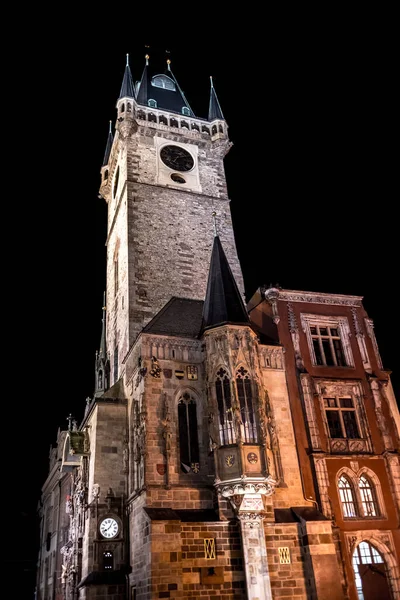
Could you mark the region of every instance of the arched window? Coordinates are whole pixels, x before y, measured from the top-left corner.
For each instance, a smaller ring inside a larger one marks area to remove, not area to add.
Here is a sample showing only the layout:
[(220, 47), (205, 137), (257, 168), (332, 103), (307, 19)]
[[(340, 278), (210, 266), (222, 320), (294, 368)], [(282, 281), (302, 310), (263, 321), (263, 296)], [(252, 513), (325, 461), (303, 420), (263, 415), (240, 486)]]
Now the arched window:
[(183, 108), (182, 106), (182, 114), (186, 116), (190, 116), (190, 111), (188, 107), (184, 106)]
[(257, 431), (255, 415), (253, 402), (252, 385), (247, 370), (242, 367), (239, 368), (236, 374), (236, 383), (241, 414), (241, 418), (244, 430), (244, 441), (248, 443), (257, 443)]
[(236, 442), (236, 436), (234, 428), (232, 406), (230, 381), (225, 370), (221, 367), (217, 373), (216, 386), (216, 393), (219, 417), (219, 429), (221, 445), (231, 444)]
[(160, 115), (159, 118), (159, 123), (163, 123), (162, 124), (168, 125), (168, 121), (166, 117), (164, 115)]
[(378, 567), (374, 567), (370, 570), (375, 579), (378, 576), (380, 590), (379, 591), (379, 598), (388, 598), (390, 594), (385, 574), (384, 560), (380, 554), (369, 542), (363, 541), (355, 549), (353, 555), (353, 566), (355, 577), (355, 582), (359, 600), (364, 600), (363, 580), (368, 587), (368, 580), (365, 576), (367, 570), (365, 566), (374, 565), (383, 565)]
[(131, 107), (132, 109), (131, 104), (132, 103), (128, 103), (127, 106), (127, 111), (130, 112), (131, 112)]
[(148, 116), (148, 121), (151, 122), (157, 122), (157, 117), (154, 113), (150, 113)]
[(186, 121), (182, 120), (181, 122), (181, 126), (182, 128), (186, 128), (189, 129), (189, 125)]
[(153, 99), (149, 99), (148, 102), (148, 106), (152, 108), (157, 108), (157, 101)]
[(179, 127), (178, 121), (175, 118), (171, 118), (170, 121), (170, 126), (173, 127)]
[(179, 434), (180, 454), (181, 470), (186, 473), (191, 470), (196, 473), (199, 471), (199, 454), (198, 435), (197, 420), (196, 403), (193, 397), (184, 392), (178, 403), (178, 418)]
[(146, 120), (146, 115), (143, 111), (139, 110), (137, 114), (137, 118), (142, 120)]
[(104, 570), (112, 570), (113, 568), (113, 553), (109, 551), (105, 551), (107, 552), (103, 552), (103, 564)]
[(355, 499), (354, 491), (350, 482), (343, 474), (339, 479), (338, 484), (339, 493), (340, 499), (342, 506), (343, 516), (349, 518), (353, 518), (357, 516), (356, 504)]
[(208, 127), (204, 125), (202, 127), (202, 133), (210, 134), (210, 131)]
[(217, 133), (217, 129), (216, 125), (213, 125), (212, 128), (212, 135), (215, 135)]
[(220, 133), (224, 133), (223, 127), (220, 123), (219, 125), (219, 131)]
[(174, 81), (169, 77), (165, 75), (157, 75), (152, 78), (151, 83), (152, 86), (170, 90), (174, 91), (176, 88)]
[(379, 512), (377, 500), (374, 486), (368, 478), (364, 475), (362, 475), (359, 480), (359, 490), (360, 494), (362, 511), (364, 516), (369, 517), (374, 517), (379, 516)]
[(98, 390), (101, 390), (103, 385), (103, 373), (101, 369), (98, 374)]
[(194, 123), (191, 124), (191, 129), (194, 130), (198, 131), (198, 132), (200, 131), (199, 126), (198, 124)]
[(125, 106), (123, 103), (121, 106), (121, 109), (120, 109), (122, 113), (125, 112)]

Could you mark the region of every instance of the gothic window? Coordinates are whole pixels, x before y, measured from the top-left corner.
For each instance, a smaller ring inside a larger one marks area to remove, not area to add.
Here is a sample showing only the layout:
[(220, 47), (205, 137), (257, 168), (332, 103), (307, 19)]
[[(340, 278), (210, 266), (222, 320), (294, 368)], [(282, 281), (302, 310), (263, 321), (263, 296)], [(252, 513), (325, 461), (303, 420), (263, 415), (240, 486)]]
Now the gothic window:
[(103, 564), (104, 570), (113, 570), (113, 553), (109, 551), (105, 551), (107, 552), (103, 552)]
[(182, 471), (186, 473), (190, 471), (198, 472), (199, 466), (199, 453), (198, 434), (196, 404), (194, 398), (187, 393), (184, 393), (178, 403), (178, 419), (179, 435), (180, 457), (181, 467)]
[[(364, 600), (363, 584), (360, 572), (360, 565), (369, 565), (384, 564), (384, 560), (378, 551), (368, 542), (363, 541), (355, 548), (353, 555), (353, 566), (355, 577), (355, 582), (359, 600)], [(382, 597), (388, 597), (385, 593), (387, 588), (387, 581), (380, 577), (380, 582)], [(375, 577), (384, 574), (381, 569), (375, 567), (372, 571)]]
[(182, 120), (181, 122), (181, 126), (182, 128), (184, 127), (188, 129), (189, 129), (189, 125), (186, 121)]
[(101, 390), (103, 385), (103, 373), (101, 369), (98, 374), (98, 390)]
[(146, 115), (143, 111), (139, 110), (137, 114), (137, 118), (142, 120), (146, 120)]
[(357, 419), (356, 410), (354, 406), (354, 402), (352, 397), (331, 397), (329, 398), (324, 398), (324, 403), (325, 411), (329, 432), (331, 438), (341, 438), (356, 439), (360, 438), (359, 428)]
[(242, 367), (239, 368), (236, 374), (236, 383), (241, 414), (241, 418), (244, 430), (244, 441), (248, 443), (257, 443), (257, 431), (252, 389), (252, 383), (249, 377), (247, 370)]
[(152, 86), (170, 90), (175, 91), (176, 87), (174, 81), (169, 77), (165, 75), (157, 75), (152, 78), (151, 83)]
[(205, 133), (209, 135), (210, 133), (210, 131), (208, 127), (204, 125), (202, 127), (202, 133)]
[(162, 124), (168, 125), (168, 121), (166, 117), (164, 115), (160, 115), (159, 118), (159, 123), (163, 123)]
[(366, 475), (362, 475), (359, 480), (359, 489), (361, 504), (362, 512), (365, 517), (375, 517), (379, 515), (378, 505), (376, 496), (375, 487)]
[(200, 130), (199, 131), (199, 127), (196, 123), (192, 123), (191, 126), (192, 130), (195, 130), (199, 132)]
[(183, 108), (182, 106), (182, 111), (181, 111), (183, 115), (188, 116), (190, 116), (190, 111), (188, 107), (184, 106)]
[(350, 343), (350, 331), (347, 318), (343, 317), (331, 317), (320, 315), (301, 314), (301, 321), (308, 340), (311, 358), (312, 363), (316, 366), (341, 367), (350, 366), (354, 366), (353, 358)]
[(131, 110), (132, 108), (130, 103), (128, 103), (127, 106), (127, 111), (130, 112), (131, 112)]
[(123, 103), (121, 106), (121, 112), (125, 112), (125, 106)]
[(179, 127), (178, 121), (175, 118), (171, 118), (170, 121), (170, 126), (173, 127)]
[(219, 417), (219, 432), (221, 445), (228, 445), (236, 442), (236, 436), (234, 428), (230, 381), (225, 370), (221, 367), (217, 373), (217, 378), (215, 383)]
[(117, 194), (119, 178), (119, 165), (118, 167), (115, 176), (114, 181), (113, 192), (113, 196), (115, 199), (116, 194)]
[(219, 131), (220, 133), (224, 133), (223, 127), (220, 123), (219, 125)]
[(215, 124), (212, 128), (212, 135), (215, 135), (217, 132), (217, 128)]
[(157, 117), (154, 113), (150, 113), (148, 116), (148, 121), (151, 122), (157, 122)]
[(357, 513), (356, 506), (355, 497), (353, 488), (349, 480), (343, 474), (339, 479), (338, 484), (339, 494), (342, 507), (343, 515), (344, 517), (351, 518), (357, 517)]
[(149, 99), (148, 102), (148, 106), (152, 108), (157, 108), (157, 101), (153, 99)]

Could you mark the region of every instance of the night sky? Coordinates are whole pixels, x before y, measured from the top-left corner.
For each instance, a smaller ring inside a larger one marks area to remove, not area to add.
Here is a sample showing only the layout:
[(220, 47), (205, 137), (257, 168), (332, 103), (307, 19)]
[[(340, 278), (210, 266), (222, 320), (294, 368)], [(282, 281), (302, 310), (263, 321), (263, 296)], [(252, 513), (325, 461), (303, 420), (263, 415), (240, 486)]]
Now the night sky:
[(110, 118), (115, 124), (116, 106), (125, 66), (125, 53), (129, 53), (134, 81), (141, 76), (146, 51), (162, 72), (168, 48), (173, 71), (197, 117), (207, 117), (211, 74), (234, 146), (224, 160), (238, 251), (244, 275), (247, 300), (261, 284), (278, 283), (284, 288), (364, 296), (364, 305), (373, 320), (384, 366), (394, 370), (393, 379), (398, 399), (400, 376), (394, 326), (396, 321), (398, 266), (398, 224), (394, 202), (398, 201), (398, 164), (395, 159), (392, 125), (395, 115), (393, 64), (390, 39), (346, 32), (326, 38), (326, 31), (293, 35), (283, 29), (271, 39), (260, 38), (249, 47), (232, 33), (228, 39), (195, 27), (192, 42), (124, 36), (125, 42), (109, 43), (106, 34), (72, 37), (58, 46), (55, 32), (44, 46), (32, 44), (27, 50), (23, 70), (14, 74), (9, 120), (14, 188), (2, 200), (12, 214), (8, 226), (14, 237), (7, 244), (9, 260), (5, 261), (10, 312), (4, 318), (11, 330), (6, 349), (13, 358), (6, 375), (13, 391), (6, 396), (6, 421), (18, 450), (7, 457), (15, 523), (10, 519), (17, 558), (11, 567), (30, 579), (29, 569), (37, 555), (37, 526), (34, 515), (47, 472), (49, 446), (55, 443), (58, 427), (66, 428), (69, 411), (80, 421), (83, 416), (86, 396), (93, 396), (95, 352), (100, 341), (105, 268), (106, 203), (97, 195)]

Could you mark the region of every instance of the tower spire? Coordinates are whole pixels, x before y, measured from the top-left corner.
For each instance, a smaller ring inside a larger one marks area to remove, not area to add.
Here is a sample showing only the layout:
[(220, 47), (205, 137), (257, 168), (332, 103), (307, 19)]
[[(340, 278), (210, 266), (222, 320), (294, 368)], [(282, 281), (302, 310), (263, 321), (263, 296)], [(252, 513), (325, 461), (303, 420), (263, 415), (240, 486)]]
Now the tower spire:
[(215, 120), (213, 119), (218, 119), (225, 120), (224, 116), (217, 97), (213, 83), (213, 79), (210, 75), (211, 90), (210, 88), (210, 97), (208, 117), (209, 122)]
[(119, 99), (126, 97), (135, 98), (134, 87), (132, 76), (129, 64), (129, 54), (126, 54), (126, 63), (124, 75), (119, 96)]
[(106, 148), (102, 165), (103, 167), (107, 165), (108, 163), (109, 158), (113, 142), (112, 125), (111, 119), (109, 122), (109, 132), (107, 140)]
[(96, 352), (95, 371), (95, 396), (100, 396), (109, 388), (109, 363), (107, 355), (106, 342), (106, 307), (105, 300), (106, 302), (105, 291), (103, 295), (102, 320), (102, 328), (100, 344), (100, 348), (98, 352)]

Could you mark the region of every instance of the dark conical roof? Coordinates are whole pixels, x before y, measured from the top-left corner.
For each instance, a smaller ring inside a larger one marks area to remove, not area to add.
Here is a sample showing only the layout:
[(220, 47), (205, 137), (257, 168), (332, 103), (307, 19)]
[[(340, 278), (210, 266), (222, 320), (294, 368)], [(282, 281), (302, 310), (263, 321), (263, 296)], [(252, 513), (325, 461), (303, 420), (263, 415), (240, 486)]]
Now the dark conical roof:
[(210, 98), (209, 107), (208, 120), (211, 121), (215, 119), (220, 119), (224, 120), (224, 117), (214, 88), (213, 83), (212, 77), (210, 77), (211, 83)]
[(244, 324), (249, 323), (249, 318), (240, 293), (218, 236), (215, 236), (212, 252), (205, 301), (203, 309), (202, 330), (220, 325), (225, 323)]
[(131, 98), (135, 98), (133, 81), (129, 64), (129, 56), (127, 53), (127, 61), (126, 65), (122, 84), (119, 96), (119, 98), (129, 97)]
[(109, 132), (107, 140), (106, 148), (103, 161), (102, 166), (106, 166), (108, 163), (109, 158), (113, 142), (113, 135), (111, 129), (112, 125), (110, 120)]
[(146, 61), (137, 93), (137, 103), (147, 107), (149, 99), (157, 101), (157, 108), (178, 113), (182, 115), (182, 108), (187, 108), (189, 112), (188, 116), (195, 116), (170, 67), (170, 61), (167, 61), (167, 68), (165, 72), (153, 71), (149, 65), (149, 56), (146, 54)]

